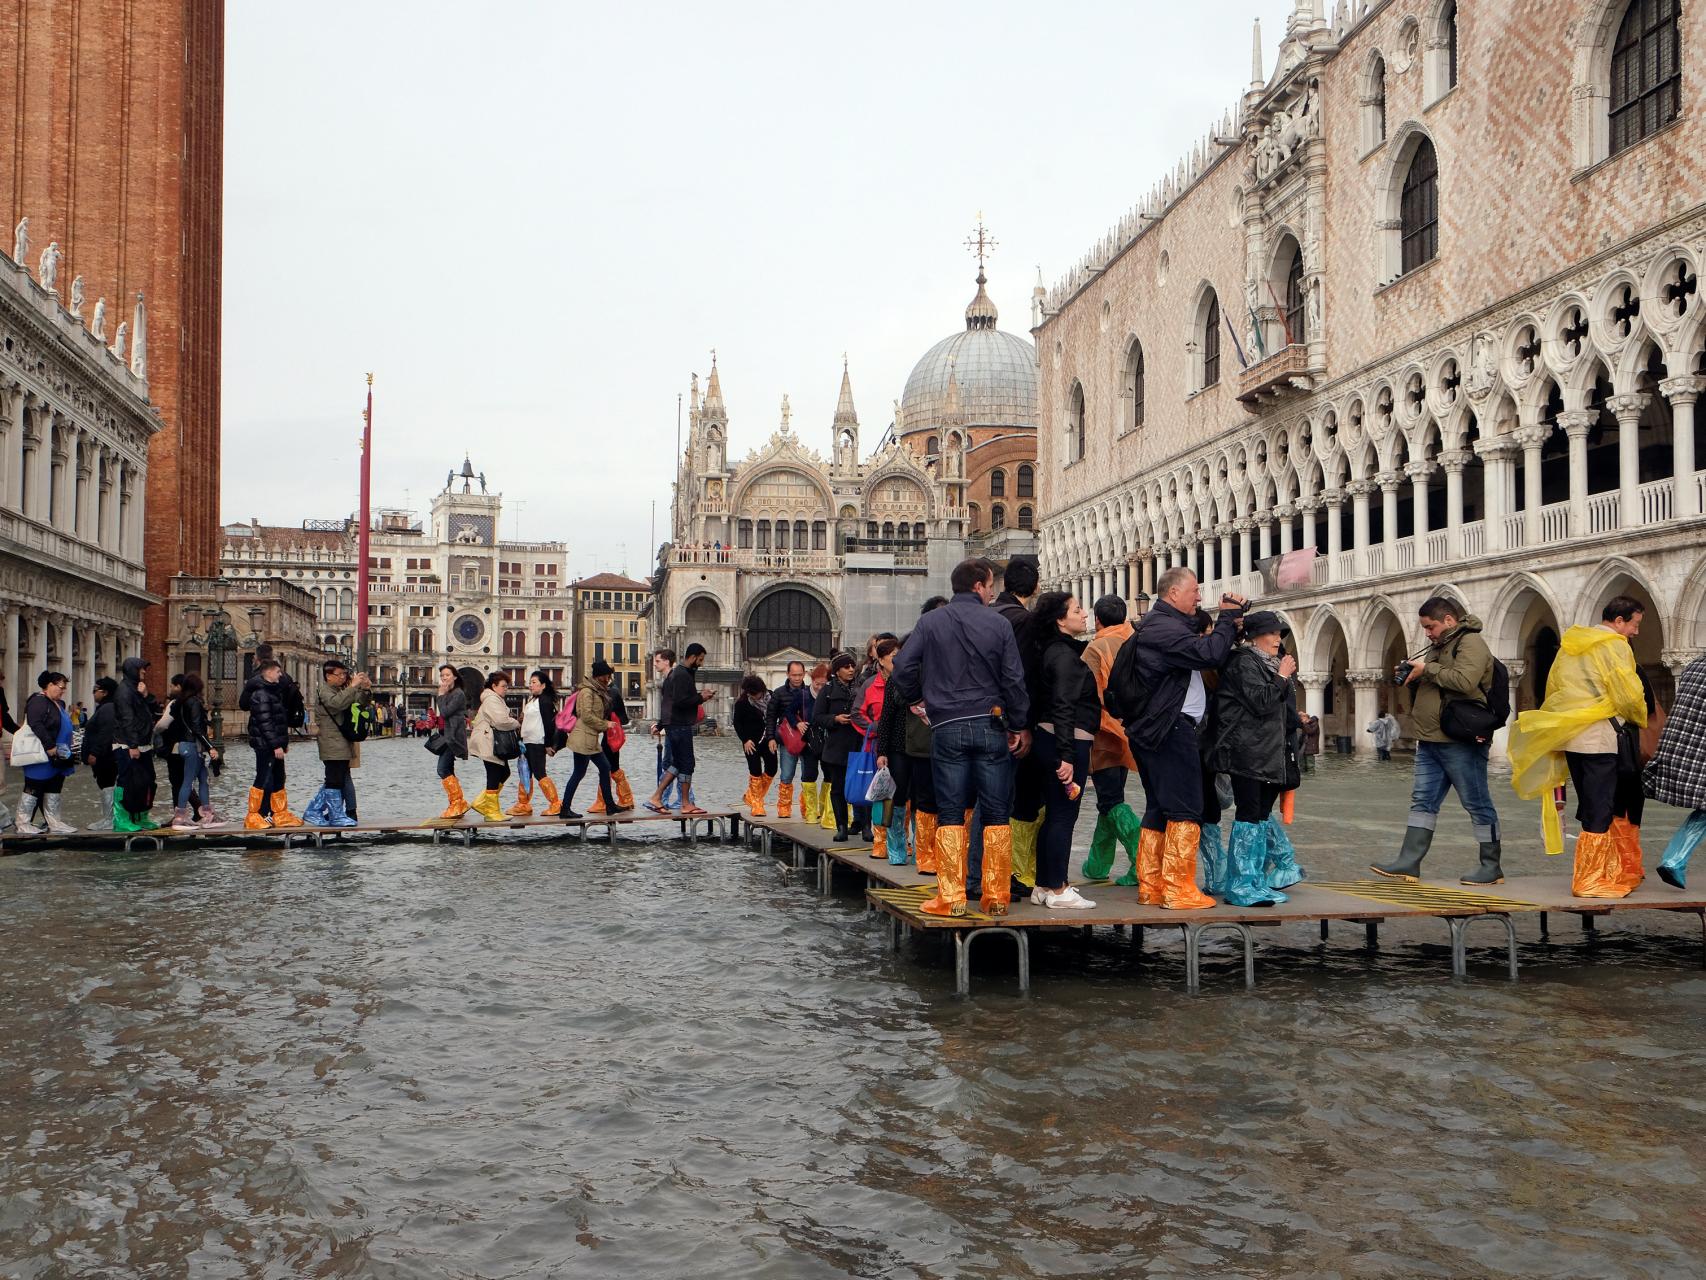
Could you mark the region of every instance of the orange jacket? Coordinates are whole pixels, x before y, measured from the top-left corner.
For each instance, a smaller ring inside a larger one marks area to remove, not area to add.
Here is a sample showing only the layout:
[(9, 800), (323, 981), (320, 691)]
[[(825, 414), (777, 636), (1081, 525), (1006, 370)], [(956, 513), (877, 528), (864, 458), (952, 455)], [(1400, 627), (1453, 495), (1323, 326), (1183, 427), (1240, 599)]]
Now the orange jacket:
[[(1135, 770), (1136, 766), (1121, 724), (1103, 708), (1099, 727), (1091, 746), (1090, 771), (1120, 766)], [(1099, 697), (1104, 696), (1110, 672), (1119, 649), (1134, 632), (1129, 622), (1113, 626), (1098, 628), (1094, 637), (1086, 648), (1083, 659), (1093, 672)]]

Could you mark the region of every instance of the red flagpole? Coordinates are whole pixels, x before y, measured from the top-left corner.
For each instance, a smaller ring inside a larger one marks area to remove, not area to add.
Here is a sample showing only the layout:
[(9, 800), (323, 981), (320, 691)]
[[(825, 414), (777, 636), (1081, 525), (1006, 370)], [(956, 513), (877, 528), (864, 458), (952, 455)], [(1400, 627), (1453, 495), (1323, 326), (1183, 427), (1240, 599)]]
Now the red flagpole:
[(355, 666), (358, 671), (366, 670), (369, 608), (369, 561), (371, 516), (370, 509), (373, 384), (373, 374), (367, 373), (367, 391), (360, 471), (360, 522), (358, 538), (358, 587), (356, 649)]

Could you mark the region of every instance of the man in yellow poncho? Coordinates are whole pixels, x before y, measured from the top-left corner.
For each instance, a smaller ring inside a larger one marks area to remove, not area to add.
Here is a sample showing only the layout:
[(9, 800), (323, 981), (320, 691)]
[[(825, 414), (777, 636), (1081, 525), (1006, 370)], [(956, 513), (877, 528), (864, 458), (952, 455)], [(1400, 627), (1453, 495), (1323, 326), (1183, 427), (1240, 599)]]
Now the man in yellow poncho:
[(1639, 632), (1643, 606), (1631, 597), (1618, 595), (1605, 605), (1598, 627), (1573, 626), (1567, 631), (1549, 676), (1542, 708), (1521, 714), (1511, 732), (1509, 746), (1515, 791), (1525, 799), (1540, 799), (1547, 853), (1562, 853), (1562, 833), (1550, 791), (1569, 780), (1578, 797), (1576, 816), (1581, 827), (1574, 858), (1571, 894), (1582, 897), (1625, 898), (1643, 878), (1637, 833), (1616, 807), (1619, 720), (1642, 726), (1646, 721), (1646, 704), (1629, 639)]

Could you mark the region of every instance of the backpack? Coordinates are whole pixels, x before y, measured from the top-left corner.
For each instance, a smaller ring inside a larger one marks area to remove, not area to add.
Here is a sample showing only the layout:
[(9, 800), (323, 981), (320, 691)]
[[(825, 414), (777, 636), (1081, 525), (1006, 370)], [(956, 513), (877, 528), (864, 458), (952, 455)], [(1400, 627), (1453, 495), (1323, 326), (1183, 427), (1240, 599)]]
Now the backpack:
[(558, 731), (565, 734), (571, 733), (578, 722), (578, 717), (576, 709), (579, 689), (569, 694), (558, 711), (555, 718), (555, 726)]
[(1440, 712), (1440, 728), (1446, 735), (1456, 741), (1474, 743), (1490, 740), (1492, 734), (1508, 722), (1511, 715), (1510, 672), (1502, 661), (1493, 655), (1490, 685), (1482, 701), (1464, 698), (1446, 702)]
[(1133, 634), (1121, 646), (1110, 669), (1103, 697), (1103, 704), (1109, 715), (1123, 724), (1139, 718), (1147, 707), (1149, 690), (1139, 675), (1137, 665), (1137, 632), (1134, 628)]
[(281, 701), (285, 711), (287, 727), (293, 729), (303, 728), (306, 724), (306, 710), (305, 701), (300, 689), (294, 680), (286, 678), (280, 681), (281, 689)]
[(357, 702), (338, 715), (335, 722), (340, 734), (346, 741), (353, 742), (365, 741), (369, 737), (376, 713)]

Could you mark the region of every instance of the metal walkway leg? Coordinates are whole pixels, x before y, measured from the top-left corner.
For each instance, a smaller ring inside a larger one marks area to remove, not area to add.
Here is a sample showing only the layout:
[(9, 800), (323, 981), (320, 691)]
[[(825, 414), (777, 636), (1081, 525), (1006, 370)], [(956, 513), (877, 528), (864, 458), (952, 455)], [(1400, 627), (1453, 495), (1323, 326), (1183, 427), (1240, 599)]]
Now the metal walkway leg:
[(1005, 935), (1014, 938), (1018, 951), (1018, 987), (1022, 993), (1030, 990), (1030, 968), (1028, 942), (1025, 930), (1002, 926), (989, 926), (970, 929), (953, 931), (955, 954), (956, 992), (961, 995), (969, 994), (969, 963), (971, 947), (975, 940), (986, 936)]
[(1466, 958), (1465, 935), (1469, 924), (1482, 919), (1496, 921), (1502, 925), (1506, 933), (1508, 952), (1509, 976), (1514, 982), (1518, 977), (1517, 937), (1512, 919), (1508, 914), (1492, 913), (1480, 916), (1444, 917), (1451, 934), (1453, 975), (1457, 977), (1466, 977)]
[(1200, 987), (1200, 947), (1202, 935), (1213, 930), (1230, 930), (1239, 934), (1243, 942), (1244, 952), (1246, 987), (1253, 988), (1255, 984), (1254, 937), (1249, 926), (1241, 922), (1231, 921), (1211, 921), (1199, 924), (1192, 923), (1184, 925), (1186, 953), (1186, 975), (1188, 991), (1195, 993)]

